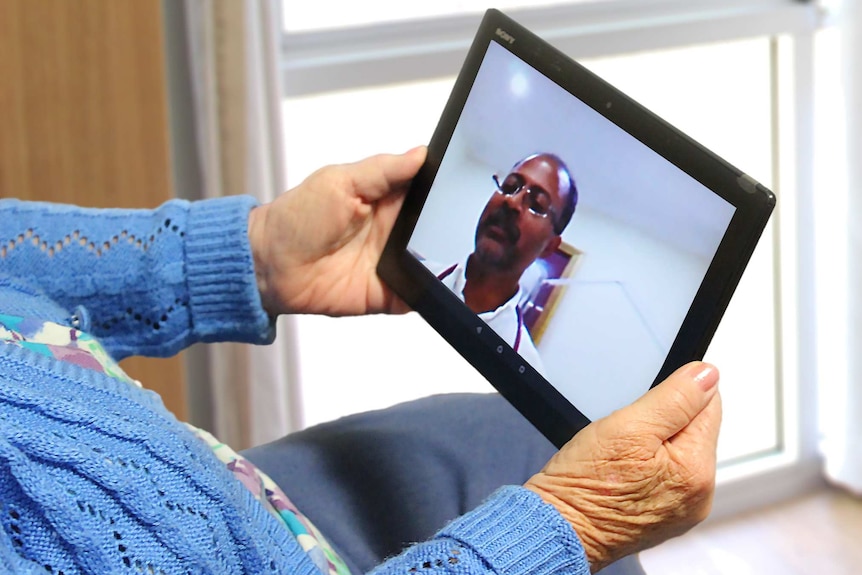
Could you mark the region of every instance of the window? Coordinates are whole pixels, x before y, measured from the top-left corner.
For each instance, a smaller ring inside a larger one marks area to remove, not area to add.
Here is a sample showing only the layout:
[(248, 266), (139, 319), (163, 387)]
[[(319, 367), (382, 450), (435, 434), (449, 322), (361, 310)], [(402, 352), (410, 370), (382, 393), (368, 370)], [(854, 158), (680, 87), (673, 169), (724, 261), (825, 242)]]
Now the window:
[[(801, 281), (812, 262), (808, 251), (796, 248), (811, 241), (813, 231), (799, 210), (810, 201), (813, 173), (812, 92), (813, 35), (820, 25), (815, 5), (798, 2), (771, 0), (681, 2), (605, 0), (600, 2), (549, 3), (526, 10), (508, 2), (514, 17), (679, 128), (777, 191), (779, 207), (747, 270), (706, 358), (721, 367), (725, 416), (719, 449), (720, 475), (729, 499), (738, 498), (731, 489), (754, 472), (813, 463), (816, 410), (798, 408), (814, 396), (814, 351), (800, 335), (813, 327), (815, 319), (812, 282)], [(295, 185), (316, 167), (333, 162), (350, 161), (381, 151), (400, 151), (429, 140), (479, 18), (477, 7), (466, 1), (434, 3), (434, 13), (413, 10), (412, 5), (379, 1), (376, 8), (363, 4), (363, 20), (328, 20), (310, 10), (331, 11), (323, 1), (312, 7), (284, 7), (284, 124), (289, 185)], [(301, 318), (299, 342), (306, 425), (351, 412), (376, 408), (428, 394), (461, 391), (491, 391), (491, 387), (416, 316), (347, 319)]]
[[(473, 0), (446, 0), (432, 3), (416, 4), (405, 3), (394, 0), (379, 0), (372, 2), (349, 4), (339, 4), (336, 10), (334, 5), (322, 4), (312, 8), (296, 3), (286, 3), (283, 8), (283, 26), (286, 33), (327, 29), (356, 27), (391, 22), (466, 14), (479, 14), (487, 7), (486, 3)], [(495, 2), (494, 7), (503, 10), (514, 9), (528, 5), (522, 0), (502, 0)], [(565, 3), (558, 0), (541, 0), (528, 4), (533, 7), (558, 5)], [(569, 4), (582, 3), (590, 0), (570, 0)]]

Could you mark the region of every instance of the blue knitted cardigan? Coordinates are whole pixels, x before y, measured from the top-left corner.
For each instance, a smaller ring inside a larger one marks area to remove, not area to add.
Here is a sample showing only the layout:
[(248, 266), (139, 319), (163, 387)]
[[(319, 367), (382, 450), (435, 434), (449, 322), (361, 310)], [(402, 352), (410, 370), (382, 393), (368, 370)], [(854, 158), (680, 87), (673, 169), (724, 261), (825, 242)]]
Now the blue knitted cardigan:
[[(77, 365), (57, 361), (17, 346), (0, 343), (0, 567), (3, 573), (106, 574), (276, 573), (320, 575), (291, 534), (254, 499), (205, 445), (165, 409), (157, 395)], [(274, 337), (272, 324), (260, 304), (247, 237), (247, 215), (255, 202), (249, 197), (237, 197), (197, 202), (171, 201), (155, 210), (98, 210), (0, 199), (0, 313), (72, 325), (99, 338), (116, 360), (135, 354), (168, 356), (197, 341), (268, 342)], [(525, 488), (508, 486), (495, 493), (485, 504), (442, 529), (433, 540), (413, 546), (377, 568), (376, 573), (504, 573), (511, 575), (588, 574), (590, 569), (576, 534), (558, 513)]]

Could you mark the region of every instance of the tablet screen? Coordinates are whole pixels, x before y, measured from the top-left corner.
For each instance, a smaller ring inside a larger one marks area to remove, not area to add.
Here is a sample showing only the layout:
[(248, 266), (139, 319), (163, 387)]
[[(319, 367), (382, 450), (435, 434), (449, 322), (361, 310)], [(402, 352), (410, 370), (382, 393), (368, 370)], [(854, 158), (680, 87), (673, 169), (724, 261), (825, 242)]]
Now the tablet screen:
[(703, 355), (776, 202), (771, 192), (496, 10), (487, 11), (428, 149), (428, 158), (414, 180), (377, 268), (382, 278), (555, 444), (561, 445), (584, 425), (634, 401), (679, 366)]
[[(408, 245), (411, 252), (489, 326), (590, 419), (596, 419), (632, 401), (645, 392), (663, 364), (736, 208), (501, 46), (490, 43)], [(569, 204), (574, 210), (569, 220), (566, 209), (552, 209)]]

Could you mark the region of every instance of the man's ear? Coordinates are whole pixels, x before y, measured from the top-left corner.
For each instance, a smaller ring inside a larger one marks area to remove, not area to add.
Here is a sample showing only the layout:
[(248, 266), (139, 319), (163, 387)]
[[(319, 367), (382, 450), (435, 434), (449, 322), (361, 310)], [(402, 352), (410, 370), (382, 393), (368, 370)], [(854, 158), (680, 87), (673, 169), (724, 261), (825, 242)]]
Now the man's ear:
[(554, 235), (548, 242), (539, 257), (541, 258), (545, 258), (551, 255), (556, 252), (559, 247), (561, 243), (561, 237), (558, 235)]

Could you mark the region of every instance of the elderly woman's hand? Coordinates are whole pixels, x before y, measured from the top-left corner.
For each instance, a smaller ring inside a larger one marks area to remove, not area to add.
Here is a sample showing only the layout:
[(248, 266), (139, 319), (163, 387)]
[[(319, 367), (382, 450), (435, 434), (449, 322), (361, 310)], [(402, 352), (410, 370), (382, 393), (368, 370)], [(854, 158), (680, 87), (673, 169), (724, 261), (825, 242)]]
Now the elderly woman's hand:
[(249, 236), (262, 303), (269, 315), (289, 313), (314, 313), (334, 316), (405, 312), (408, 307), (377, 277), (376, 268), (410, 183), (426, 158), (426, 148), (420, 147), (400, 155), (380, 154), (352, 164), (328, 166), (317, 171), (296, 187), (279, 196), (273, 202), (253, 209), (249, 217)]
[(717, 387), (718, 373), (713, 366), (700, 362), (693, 362), (681, 368), (633, 404), (589, 425), (564, 446), (541, 471), (525, 484), (555, 507), (573, 526), (585, 547), (593, 572), (621, 557), (650, 547), (686, 531), (704, 519), (710, 511), (714, 488), (717, 438), (721, 417), (721, 405)]

